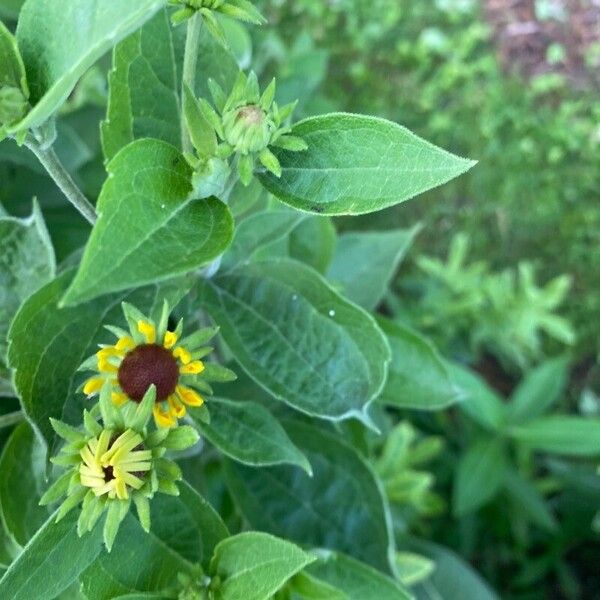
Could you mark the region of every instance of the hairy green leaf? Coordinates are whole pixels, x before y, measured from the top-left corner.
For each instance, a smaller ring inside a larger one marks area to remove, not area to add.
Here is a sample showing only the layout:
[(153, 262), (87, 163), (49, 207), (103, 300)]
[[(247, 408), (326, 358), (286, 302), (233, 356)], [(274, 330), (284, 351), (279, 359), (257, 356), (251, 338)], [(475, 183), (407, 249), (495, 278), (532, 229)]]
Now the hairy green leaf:
[(325, 551), (319, 551), (317, 555), (319, 560), (308, 567), (308, 572), (313, 575), (345, 593), (348, 600), (408, 600), (412, 598), (411, 594), (403, 588), (400, 583), (367, 565), (343, 554)]
[(133, 3), (128, 0), (115, 0), (99, 3), (95, 0), (71, 0), (67, 3), (58, 3), (54, 0), (27, 0), (21, 11), (17, 29), (17, 39), (25, 65), (33, 109), (12, 131), (14, 132), (41, 125), (57, 110), (70, 94), (80, 77), (109, 49), (149, 19), (165, 4), (165, 0), (138, 0)]
[(390, 281), (400, 262), (408, 250), (420, 228), (418, 226), (408, 230), (395, 230), (376, 232), (353, 232), (344, 234), (338, 238), (336, 253), (327, 275), (332, 283), (340, 287), (344, 296), (369, 311), (373, 311), (382, 299), (389, 285)]
[(310, 474), (310, 465), (302, 453), (296, 448), (279, 422), (265, 407), (252, 401), (236, 402), (212, 397), (209, 404), (210, 416), (210, 423), (203, 423), (200, 419), (196, 419), (196, 423), (201, 432), (208, 440), (225, 454), (233, 459), (250, 466), (271, 466), (285, 463), (299, 466)]
[[(136, 139), (147, 137), (157, 138), (179, 147), (181, 143), (181, 118), (180, 111), (181, 81), (181, 65), (183, 57), (186, 27), (171, 28), (167, 11), (162, 10), (140, 29), (115, 47), (113, 58), (113, 67), (109, 75), (109, 101), (106, 121), (102, 123), (102, 141), (105, 158), (111, 160), (120, 149)], [(239, 71), (234, 59), (228, 51), (213, 38), (205, 26), (200, 35), (198, 54), (196, 95), (206, 97), (208, 93), (207, 79), (212, 78), (225, 89), (230, 89)]]
[(454, 384), (440, 355), (429, 341), (414, 331), (396, 322), (380, 318), (378, 322), (386, 335), (392, 350), (392, 359), (389, 376), (379, 400), (383, 404), (400, 408), (408, 408), (424, 410), (440, 410), (459, 401), (462, 393)]
[(423, 140), (397, 124), (379, 118), (340, 113), (308, 118), (296, 124), (291, 133), (304, 139), (308, 145), (308, 150), (301, 152), (278, 150), (276, 154), (282, 166), (282, 174), (280, 178), (268, 173), (261, 173), (259, 177), (264, 186), (283, 202), (301, 210), (331, 215), (370, 213), (409, 199), (425, 191), (443, 184), (470, 169), (476, 163), (455, 156)]
[(102, 528), (99, 523), (91, 532), (80, 538), (77, 534), (77, 515), (74, 511), (55, 524), (56, 514), (51, 515), (46, 522), (29, 542), (18, 557), (10, 566), (0, 581), (0, 597), (12, 600), (54, 600), (62, 591), (66, 590), (95, 559), (102, 549)]
[(315, 216), (310, 216), (299, 224), (290, 234), (288, 245), (288, 255), (292, 258), (310, 266), (321, 274), (325, 274), (330, 265), (333, 258), (337, 241), (337, 234), (331, 218)]
[(99, 217), (86, 247), (79, 270), (63, 299), (64, 305), (73, 305), (113, 291), (118, 291), (188, 273), (220, 255), (230, 243), (233, 235), (233, 219), (227, 206), (216, 198), (197, 200), (191, 199), (191, 169), (177, 149), (169, 144), (156, 140), (146, 139), (134, 142), (120, 152), (108, 165), (109, 177), (102, 189), (97, 206)]
[(316, 559), (290, 542), (259, 532), (245, 532), (222, 541), (217, 547), (211, 565), (211, 573), (219, 577), (221, 581), (215, 592), (215, 600), (268, 600), (296, 573)]
[(372, 317), (334, 292), (316, 272), (298, 262), (287, 260), (276, 260), (239, 267), (205, 282), (201, 288), (201, 300), (208, 311), (221, 328), (221, 332), (236, 359), (249, 375), (276, 398), (305, 413), (329, 419), (359, 418), (367, 420), (366, 409), (371, 400), (378, 395), (384, 383), (390, 358), (389, 346)]
[(227, 462), (226, 476), (235, 500), (244, 515), (253, 527), (290, 539), (298, 543), (342, 551), (383, 571), (389, 572), (393, 553), (389, 516), (380, 485), (372, 471), (354, 450), (331, 435), (310, 426), (294, 422), (285, 425), (292, 440), (304, 453), (312, 466), (314, 475), (310, 477), (298, 468), (288, 467), (274, 467), (262, 469), (254, 469)]
[(19, 545), (25, 546), (50, 515), (48, 508), (39, 506), (39, 501), (48, 484), (45, 477), (45, 449), (28, 424), (22, 422), (12, 433), (3, 450), (0, 460), (0, 506), (3, 522), (7, 530)]

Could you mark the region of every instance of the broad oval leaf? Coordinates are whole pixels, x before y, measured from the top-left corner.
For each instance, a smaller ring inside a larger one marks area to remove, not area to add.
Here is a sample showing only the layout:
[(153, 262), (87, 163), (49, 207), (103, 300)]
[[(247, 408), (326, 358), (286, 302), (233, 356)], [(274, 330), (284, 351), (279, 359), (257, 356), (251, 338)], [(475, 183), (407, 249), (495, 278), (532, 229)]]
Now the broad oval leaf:
[(370, 566), (343, 554), (326, 551), (317, 551), (318, 560), (307, 568), (310, 574), (342, 591), (348, 600), (410, 600), (412, 596), (400, 583)]
[(136, 141), (125, 148), (107, 165), (109, 176), (102, 189), (97, 205), (98, 219), (88, 242), (77, 274), (63, 299), (64, 305), (74, 305), (110, 292), (118, 291), (188, 273), (220, 255), (228, 247), (233, 235), (233, 218), (227, 206), (216, 198), (197, 200), (191, 198), (191, 170), (183, 156), (174, 146), (158, 140), (146, 139)]
[(46, 468), (45, 449), (27, 423), (22, 423), (13, 430), (3, 450), (0, 460), (0, 504), (3, 523), (18, 545), (25, 546), (50, 515), (48, 508), (39, 505), (39, 501), (47, 485), (45, 474)]
[[(184, 50), (186, 27), (172, 28), (166, 9), (162, 10), (141, 28), (115, 47), (113, 55), (113, 67), (109, 74), (109, 98), (107, 116), (101, 127), (103, 151), (107, 160), (112, 159), (120, 149), (136, 139), (147, 137), (157, 138), (179, 147), (181, 143), (181, 117), (180, 113), (181, 71)], [(207, 78), (212, 78), (226, 90), (231, 88), (238, 73), (238, 68), (232, 54), (214, 39), (207, 28), (203, 27), (200, 35), (197, 64), (196, 96), (208, 96)]]
[[(133, 515), (129, 513), (122, 523), (113, 548), (110, 553), (103, 551), (80, 577), (82, 590), (86, 598), (97, 600), (110, 600), (120, 596), (144, 592), (158, 591), (177, 586), (177, 574), (193, 574), (194, 566), (156, 535), (154, 528), (147, 534)], [(160, 515), (167, 519), (170, 515)]]
[(263, 185), (280, 200), (298, 209), (327, 215), (362, 214), (377, 211), (409, 199), (425, 191), (436, 187), (462, 174), (476, 163), (453, 155), (418, 137), (400, 125), (379, 118), (345, 113), (334, 113), (305, 119), (294, 126), (293, 134), (301, 137), (308, 143), (308, 150), (301, 152), (275, 151), (283, 169), (280, 179), (269, 173), (260, 173), (259, 178)]
[(95, 0), (70, 0), (66, 3), (53, 0), (27, 0), (21, 10), (16, 35), (25, 65), (33, 109), (20, 123), (13, 128), (12, 132), (39, 126), (51, 116), (67, 98), (81, 76), (105, 53), (114, 45), (149, 19), (164, 5), (166, 0), (113, 0), (99, 3)]
[(120, 305), (125, 299), (147, 313), (159, 310), (165, 297), (173, 306), (189, 288), (181, 281), (144, 288), (128, 294), (117, 294), (72, 308), (58, 308), (58, 303), (73, 276), (71, 270), (62, 274), (32, 295), (22, 306), (16, 316), (9, 332), (9, 364), (15, 371), (14, 381), (27, 417), (34, 429), (53, 451), (57, 437), (50, 425), (49, 416), (75, 424), (80, 425), (84, 396), (75, 392), (86, 376), (77, 372), (79, 365), (98, 348), (96, 344), (110, 340), (110, 334), (102, 330), (104, 324), (125, 325)]
[(294, 422), (285, 424), (292, 441), (304, 452), (312, 467), (314, 475), (310, 477), (298, 468), (288, 467), (274, 467), (262, 469), (254, 469), (227, 462), (226, 474), (227, 482), (242, 513), (253, 527), (302, 544), (338, 550), (351, 555), (385, 572), (390, 572), (393, 558), (393, 546), (390, 517), (380, 484), (371, 469), (354, 450), (331, 435), (308, 425)]
[(567, 415), (553, 415), (547, 417), (543, 417), (509, 430), (511, 435), (525, 445), (533, 449), (550, 453), (568, 456), (600, 456), (600, 419)]
[(56, 514), (52, 514), (7, 570), (0, 581), (0, 598), (15, 600), (52, 600), (69, 587), (96, 558), (100, 554), (102, 547), (102, 528), (100, 523), (89, 533), (80, 538), (77, 534), (77, 511), (72, 511), (58, 523), (55, 524)]
[(201, 284), (201, 301), (221, 329), (221, 333), (236, 359), (249, 375), (276, 398), (307, 414), (328, 419), (342, 419), (354, 417), (368, 421), (365, 408), (379, 393), (385, 381), (390, 355), (389, 345), (372, 317), (366, 312), (342, 298), (314, 270), (294, 261), (282, 259), (246, 265), (218, 275)]
[(259, 532), (246, 532), (228, 538), (218, 545), (211, 563), (211, 575), (219, 577), (220, 583), (214, 592), (215, 600), (268, 600), (292, 577), (316, 559), (296, 545), (268, 534)]
[[(210, 423), (205, 423), (196, 418), (196, 423), (201, 432), (211, 443), (228, 456), (244, 464), (251, 466), (269, 466), (287, 463), (298, 466), (311, 474), (310, 463), (292, 442), (284, 429), (276, 418), (262, 405), (251, 401), (237, 402), (215, 398), (210, 399)], [(189, 413), (194, 417), (196, 413)]]
[(441, 410), (461, 400), (461, 392), (454, 384), (440, 355), (429, 341), (414, 331), (398, 323), (380, 318), (378, 322), (386, 335), (392, 350), (392, 358), (389, 375), (383, 391), (378, 401), (388, 406), (424, 410)]
[(400, 262), (408, 250), (420, 228), (418, 226), (408, 230), (372, 231), (351, 232), (341, 235), (338, 240), (336, 252), (326, 277), (334, 284), (340, 287), (344, 296), (369, 311), (373, 311), (381, 301)]
[(507, 464), (503, 441), (497, 438), (477, 440), (466, 450), (465, 454), (461, 457), (455, 477), (454, 486), (453, 504), (454, 512), (457, 516), (462, 516), (479, 508), (497, 494), (503, 485)]

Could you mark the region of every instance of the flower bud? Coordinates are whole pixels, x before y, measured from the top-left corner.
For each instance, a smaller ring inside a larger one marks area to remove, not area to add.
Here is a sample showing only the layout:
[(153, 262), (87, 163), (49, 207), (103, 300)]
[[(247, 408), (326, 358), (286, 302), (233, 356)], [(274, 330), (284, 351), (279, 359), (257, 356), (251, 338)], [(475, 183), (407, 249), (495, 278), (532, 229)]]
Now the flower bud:
[(245, 154), (262, 151), (268, 146), (276, 129), (276, 125), (267, 113), (257, 105), (250, 104), (227, 111), (223, 116), (223, 128), (226, 142), (232, 146), (236, 151)]

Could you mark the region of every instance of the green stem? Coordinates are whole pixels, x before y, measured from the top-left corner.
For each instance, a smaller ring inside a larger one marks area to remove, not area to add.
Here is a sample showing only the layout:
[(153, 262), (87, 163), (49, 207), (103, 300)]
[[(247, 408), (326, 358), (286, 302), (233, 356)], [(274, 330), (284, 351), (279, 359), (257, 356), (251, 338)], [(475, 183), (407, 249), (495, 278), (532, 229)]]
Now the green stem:
[(96, 222), (97, 216), (94, 207), (81, 191), (65, 168), (52, 148), (44, 148), (35, 140), (30, 139), (26, 141), (27, 147), (33, 152), (51, 177), (67, 198), (73, 205), (86, 219), (92, 225)]
[(3, 415), (0, 416), (0, 429), (14, 425), (18, 423), (24, 419), (24, 415), (22, 411), (19, 410), (14, 412)]
[(187, 32), (184, 56), (182, 78), (182, 91), (181, 96), (182, 100), (181, 123), (181, 133), (182, 147), (184, 152), (193, 153), (193, 148), (185, 119), (185, 107), (186, 97), (183, 88), (184, 84), (188, 86), (190, 90), (195, 91), (196, 74), (199, 43), (202, 24), (202, 16), (197, 13), (189, 19), (187, 25)]

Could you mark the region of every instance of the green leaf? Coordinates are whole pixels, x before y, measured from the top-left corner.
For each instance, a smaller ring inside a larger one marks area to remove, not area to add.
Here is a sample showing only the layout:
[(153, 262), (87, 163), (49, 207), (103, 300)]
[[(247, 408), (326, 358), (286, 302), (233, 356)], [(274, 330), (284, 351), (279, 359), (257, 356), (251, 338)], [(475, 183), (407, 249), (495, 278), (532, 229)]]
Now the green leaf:
[(504, 484), (506, 492), (513, 499), (515, 504), (529, 519), (532, 522), (552, 533), (558, 531), (558, 524), (556, 519), (552, 513), (543, 497), (534, 485), (525, 479), (515, 469), (508, 469), (505, 474)]
[(507, 466), (507, 461), (502, 439), (486, 438), (473, 442), (460, 459), (454, 481), (453, 506), (455, 515), (462, 516), (479, 508), (495, 496), (503, 485)]
[(516, 424), (539, 417), (549, 409), (563, 394), (568, 381), (568, 361), (562, 357), (544, 363), (530, 372), (513, 392), (508, 409), (508, 416), (511, 421)]
[(184, 480), (177, 483), (179, 491), (179, 496), (170, 496), (163, 494), (156, 495), (151, 502), (151, 527), (152, 533), (173, 550), (189, 561), (200, 564), (207, 568), (217, 544), (227, 537), (229, 533), (220, 516), (208, 502)]
[(399, 579), (405, 585), (411, 586), (428, 578), (435, 569), (435, 564), (432, 560), (421, 555), (411, 552), (398, 552), (396, 555), (396, 565)]
[(292, 128), (293, 135), (300, 137), (308, 144), (308, 151), (292, 152), (277, 149), (276, 154), (282, 166), (282, 176), (278, 178), (268, 173), (259, 174), (260, 182), (281, 201), (301, 210), (330, 215), (348, 214), (353, 215), (377, 211), (404, 201), (455, 178), (470, 169), (476, 163), (455, 156), (421, 139), (399, 125), (379, 118), (340, 113), (307, 118)]
[(354, 417), (368, 421), (366, 409), (371, 400), (379, 394), (384, 383), (390, 358), (389, 346), (372, 317), (334, 292), (317, 273), (297, 262), (288, 260), (275, 260), (237, 268), (204, 282), (201, 288), (201, 302), (220, 327), (222, 335), (240, 365), (253, 379), (276, 398), (305, 413), (329, 419), (342, 419)]
[(229, 244), (233, 235), (233, 218), (225, 204), (215, 198), (197, 200), (191, 199), (191, 169), (177, 148), (157, 140), (146, 139), (133, 142), (116, 156), (108, 165), (109, 176), (97, 201), (98, 219), (87, 244), (78, 273), (63, 299), (64, 305), (74, 305), (110, 292), (118, 291), (188, 273), (220, 255)]
[(252, 259), (257, 252), (266, 246), (280, 240), (289, 234), (306, 217), (296, 211), (285, 209), (283, 210), (263, 211), (253, 214), (246, 218), (237, 226), (232, 244), (223, 257), (223, 269), (230, 269)]
[(349, 598), (345, 593), (331, 585), (309, 574), (304, 570), (296, 575), (290, 582), (288, 588), (292, 593), (292, 597), (296, 600), (297, 596), (303, 600), (349, 600)]
[[(193, 565), (157, 537), (153, 529), (147, 534), (137, 520), (130, 514), (122, 522), (114, 545), (110, 553), (104, 551), (98, 557), (85, 571), (81, 576), (82, 590), (86, 597), (96, 600), (110, 600), (116, 597), (128, 594), (161, 590), (176, 586), (178, 573), (193, 573)], [(163, 515), (167, 520), (171, 515)]]
[(332, 262), (337, 241), (336, 230), (331, 219), (327, 217), (311, 216), (304, 220), (291, 232), (288, 245), (290, 257), (306, 264), (324, 275)]
[[(265, 407), (249, 400), (242, 402), (211, 398), (209, 405), (210, 411), (210, 423), (204, 423), (199, 418), (195, 419), (199, 430), (211, 443), (228, 456), (244, 464), (251, 466), (269, 466), (281, 464), (292, 464), (300, 467), (310, 474), (312, 470), (305, 456), (296, 448), (279, 422)], [(190, 411), (191, 416), (195, 417), (194, 411)]]
[(19, 51), (16, 40), (12, 34), (4, 24), (0, 21), (0, 88), (7, 86), (16, 88), (22, 90), (27, 90), (27, 84), (24, 66)]
[(262, 469), (254, 469), (227, 462), (226, 477), (234, 499), (251, 526), (291, 540), (299, 544), (325, 547), (347, 553), (385, 572), (390, 572), (393, 553), (389, 515), (380, 484), (370, 468), (354, 450), (331, 435), (303, 423), (286, 423), (286, 428), (292, 440), (306, 456), (312, 466), (314, 475), (310, 477), (298, 468), (288, 467), (274, 467)]
[[(167, 11), (161, 10), (157, 15), (136, 32), (116, 46), (113, 55), (113, 67), (109, 75), (109, 100), (106, 120), (101, 125), (103, 151), (107, 160), (112, 159), (118, 151), (136, 139), (147, 137), (159, 139), (178, 147), (181, 143), (181, 116), (179, 111), (181, 91), (181, 67), (184, 51), (186, 27), (172, 28)], [(197, 74), (195, 96), (208, 97), (208, 78), (215, 80), (225, 89), (230, 89), (238, 73), (238, 69), (234, 59), (228, 51), (215, 41), (206, 28), (202, 28), (200, 35), (196, 70)]]
[(7, 530), (19, 545), (24, 546), (49, 517), (49, 509), (39, 506), (39, 501), (48, 484), (45, 478), (45, 449), (27, 423), (21, 423), (12, 433), (3, 450), (0, 460), (0, 503), (2, 520)]
[(0, 364), (6, 358), (8, 328), (21, 303), (25, 300), (37, 289), (53, 278), (56, 270), (54, 251), (38, 204), (34, 202), (31, 217), (20, 219), (7, 216), (0, 217)]
[(215, 600), (268, 600), (276, 592), (294, 575), (316, 559), (290, 542), (259, 532), (245, 532), (222, 541), (217, 547), (211, 565), (211, 573), (219, 577), (221, 581), (215, 592)]
[(509, 430), (510, 435), (525, 445), (535, 450), (568, 456), (600, 456), (600, 419), (564, 415), (552, 415), (554, 416), (543, 417)]
[(445, 599), (452, 600), (456, 599), (465, 600), (500, 600), (498, 596), (470, 565), (449, 549), (421, 540), (411, 539), (409, 545), (410, 549), (429, 558), (435, 562), (435, 570), (430, 579), (419, 585), (413, 590), (418, 600), (436, 600)]
[(133, 3), (126, 0), (116, 0), (99, 3), (94, 0), (71, 0), (67, 3), (58, 3), (53, 0), (28, 0), (21, 10), (16, 35), (26, 69), (33, 110), (11, 131), (14, 132), (41, 125), (59, 108), (69, 95), (82, 75), (105, 53), (115, 44), (139, 27), (165, 4), (165, 0), (139, 0)]
[(441, 410), (461, 400), (461, 391), (455, 386), (439, 353), (429, 341), (414, 331), (396, 322), (381, 318), (377, 321), (387, 337), (392, 350), (392, 359), (389, 375), (379, 401), (388, 406), (426, 410)]
[(403, 588), (400, 583), (367, 565), (343, 554), (325, 551), (319, 551), (317, 555), (319, 560), (311, 565), (307, 570), (309, 574), (313, 575), (345, 593), (348, 600), (408, 600), (412, 598), (411, 594)]
[(85, 374), (77, 372), (78, 367), (90, 355), (97, 350), (97, 344), (111, 341), (111, 335), (103, 329), (103, 324), (125, 325), (120, 302), (127, 300), (146, 313), (160, 311), (164, 298), (168, 299), (172, 307), (189, 288), (182, 280), (141, 289), (129, 294), (118, 294), (72, 308), (59, 309), (57, 305), (74, 274), (71, 270), (62, 274), (31, 296), (21, 307), (14, 320), (9, 333), (9, 363), (15, 370), (15, 385), (21, 399), (23, 408), (34, 429), (49, 446), (52, 453), (56, 448), (57, 437), (49, 422), (49, 416), (76, 425), (80, 425), (84, 396), (75, 392), (85, 379)]
[(17, 20), (21, 7), (25, 0), (0, 0), (0, 17), (8, 19)]
[(463, 400), (459, 405), (462, 411), (472, 419), (486, 429), (492, 431), (498, 431), (502, 429), (506, 419), (506, 407), (502, 400), (495, 391), (493, 391), (481, 377), (467, 368), (455, 363), (447, 362), (447, 367), (451, 377), (455, 384), (461, 390)]
[(29, 542), (18, 557), (10, 566), (0, 581), (0, 598), (15, 600), (53, 600), (60, 593), (68, 588), (100, 553), (102, 546), (102, 527), (98, 524), (91, 532), (80, 538), (78, 536), (76, 523), (78, 516), (74, 510), (59, 522), (55, 523), (56, 514), (51, 515), (43, 526)]
[(347, 233), (339, 237), (335, 255), (326, 277), (340, 288), (344, 296), (369, 311), (373, 311), (381, 301), (388, 288), (391, 279), (399, 264), (411, 245), (421, 226), (416, 226), (409, 230), (400, 229), (388, 231)]

